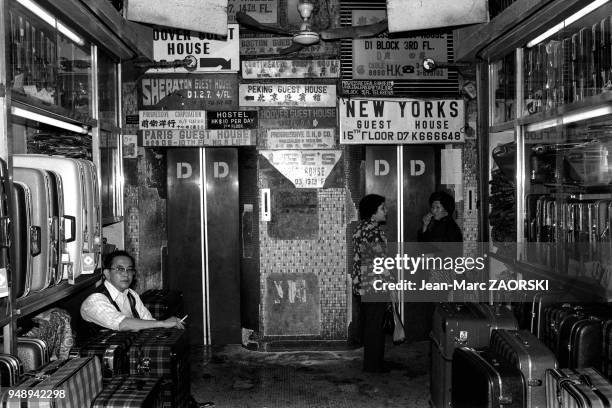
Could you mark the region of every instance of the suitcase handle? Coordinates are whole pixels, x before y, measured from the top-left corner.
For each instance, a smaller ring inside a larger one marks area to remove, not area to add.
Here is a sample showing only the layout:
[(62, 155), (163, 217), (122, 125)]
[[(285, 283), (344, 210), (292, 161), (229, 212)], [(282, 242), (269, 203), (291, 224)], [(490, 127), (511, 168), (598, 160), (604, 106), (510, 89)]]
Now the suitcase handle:
[[(70, 230), (70, 236), (66, 238), (66, 242), (74, 242), (76, 238), (76, 217), (74, 216), (64, 215), (64, 220), (66, 221), (70, 221), (70, 227), (69, 232)], [(65, 227), (64, 231), (66, 232), (67, 230)]]
[(8, 216), (0, 217), (0, 248), (10, 248), (12, 239), (10, 219)]
[(30, 226), (30, 254), (33, 258), (41, 253), (41, 228), (38, 226)]

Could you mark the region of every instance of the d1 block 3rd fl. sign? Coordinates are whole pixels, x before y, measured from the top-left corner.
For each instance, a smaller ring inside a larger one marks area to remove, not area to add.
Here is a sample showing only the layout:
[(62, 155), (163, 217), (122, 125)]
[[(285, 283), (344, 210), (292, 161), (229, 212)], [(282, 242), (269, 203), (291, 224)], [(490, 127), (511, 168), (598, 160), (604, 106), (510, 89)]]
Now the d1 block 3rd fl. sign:
[(181, 30), (156, 28), (154, 32), (153, 55), (155, 61), (168, 61), (181, 60), (187, 57), (193, 57), (197, 62), (196, 70), (189, 70), (182, 68), (151, 69), (146, 72), (174, 72), (178, 73), (197, 72), (217, 72), (221, 71), (236, 72), (240, 69), (239, 48), (240, 44), (239, 37), (239, 24), (228, 24), (228, 31), (226, 37), (213, 34)]

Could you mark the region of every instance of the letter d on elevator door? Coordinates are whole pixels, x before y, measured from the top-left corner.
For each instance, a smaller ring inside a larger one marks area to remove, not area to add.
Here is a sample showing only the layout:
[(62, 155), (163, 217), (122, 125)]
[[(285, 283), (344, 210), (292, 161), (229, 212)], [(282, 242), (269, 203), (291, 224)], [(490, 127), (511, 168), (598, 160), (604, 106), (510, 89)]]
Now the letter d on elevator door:
[(221, 161), (217, 161), (219, 162), (214, 162), (213, 170), (213, 174), (214, 178), (224, 178), (228, 176), (229, 172), (229, 168), (228, 163)]
[(385, 160), (380, 159), (382, 160), (375, 160), (374, 163), (374, 175), (377, 176), (385, 176), (389, 174), (390, 167), (389, 163)]
[(410, 160), (410, 175), (413, 176), (419, 176), (424, 174), (426, 170), (426, 168), (425, 163), (421, 160)]
[(192, 167), (190, 163), (182, 162), (177, 162), (176, 177), (178, 179), (186, 178), (190, 178), (192, 175)]

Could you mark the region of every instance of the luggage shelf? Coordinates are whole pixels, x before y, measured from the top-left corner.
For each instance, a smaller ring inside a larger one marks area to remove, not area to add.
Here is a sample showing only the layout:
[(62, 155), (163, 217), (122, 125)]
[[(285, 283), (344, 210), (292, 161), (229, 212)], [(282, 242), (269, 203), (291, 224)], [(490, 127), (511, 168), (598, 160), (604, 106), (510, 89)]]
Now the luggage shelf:
[(63, 281), (59, 285), (48, 288), (40, 292), (33, 293), (23, 298), (17, 299), (14, 314), (17, 317), (23, 317), (52, 304), (70, 295), (78, 292), (86, 288), (94, 285), (100, 281), (102, 275), (100, 271), (93, 274), (82, 275), (77, 278), (74, 285), (70, 285), (67, 281)]

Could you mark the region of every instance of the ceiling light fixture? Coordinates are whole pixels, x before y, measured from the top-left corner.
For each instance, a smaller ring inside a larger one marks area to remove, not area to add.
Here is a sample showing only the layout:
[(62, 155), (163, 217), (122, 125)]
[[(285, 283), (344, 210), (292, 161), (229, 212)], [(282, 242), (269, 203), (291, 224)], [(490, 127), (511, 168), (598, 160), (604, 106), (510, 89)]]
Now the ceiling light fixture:
[(13, 106), (11, 109), (11, 113), (16, 116), (35, 121), (47, 124), (48, 125), (58, 127), (73, 132), (82, 134), (86, 134), (89, 132), (88, 127), (76, 125), (74, 124), (57, 119), (48, 117), (43, 115), (26, 110), (19, 107)]

